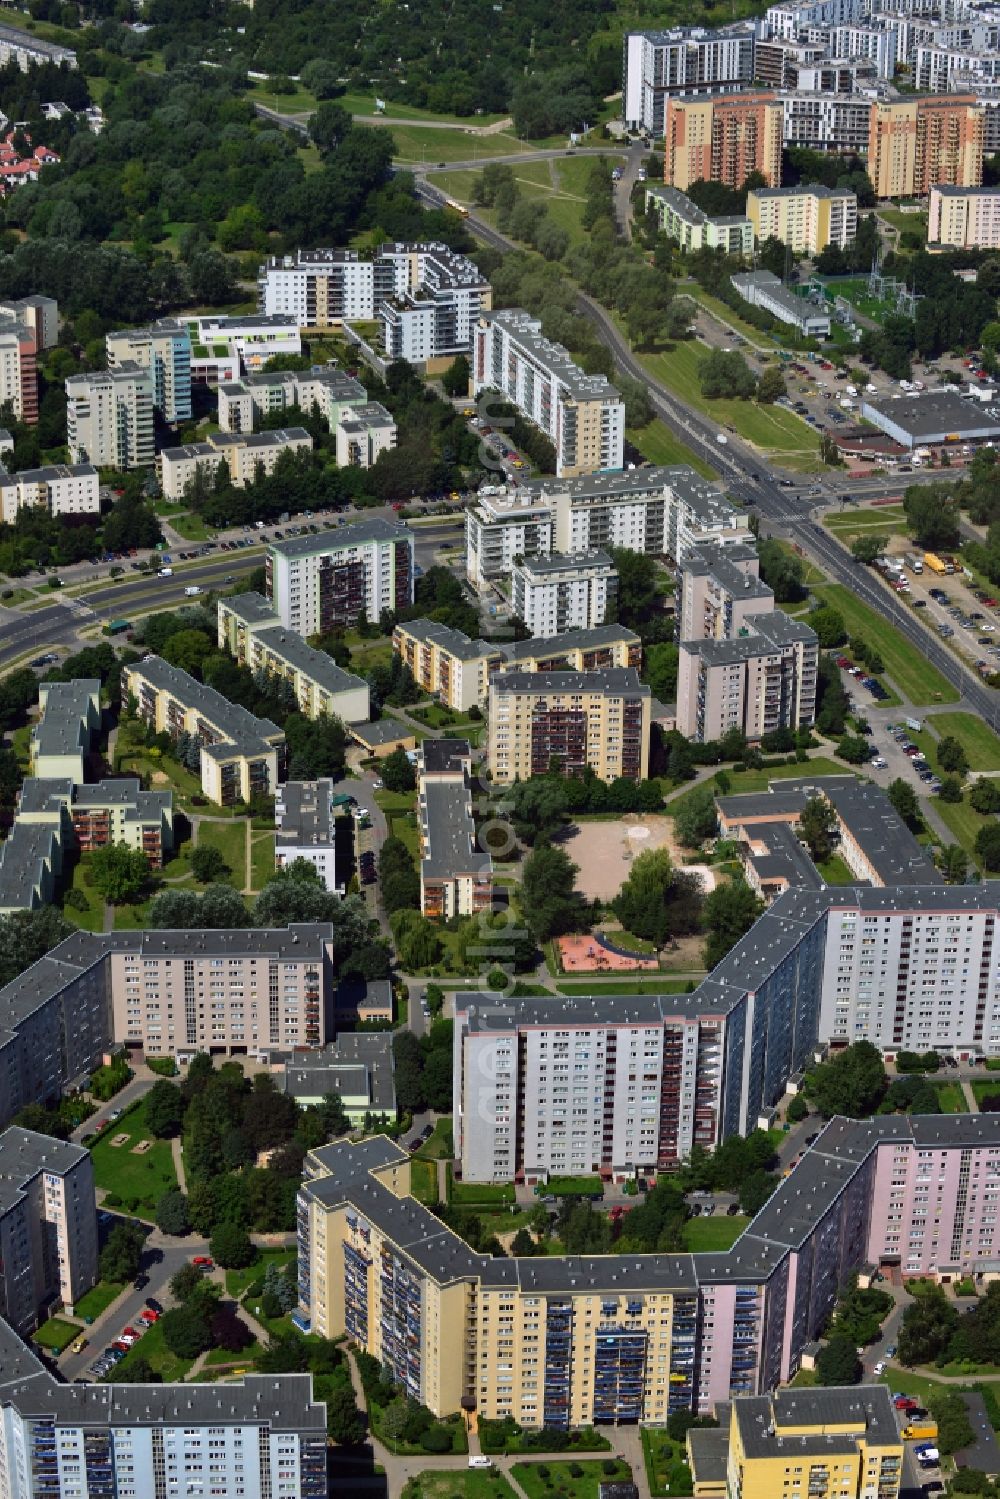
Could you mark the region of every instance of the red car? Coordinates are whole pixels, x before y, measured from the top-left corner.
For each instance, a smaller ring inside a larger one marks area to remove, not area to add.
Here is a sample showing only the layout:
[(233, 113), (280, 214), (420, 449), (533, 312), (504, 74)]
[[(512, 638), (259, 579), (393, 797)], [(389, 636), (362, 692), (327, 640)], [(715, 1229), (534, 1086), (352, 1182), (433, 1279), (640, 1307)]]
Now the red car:
[(214, 1263), (211, 1257), (201, 1255), (193, 1257), (192, 1264), (200, 1269), (210, 1269), (214, 1268)]
[(159, 1320), (160, 1314), (147, 1307), (140, 1313), (139, 1320), (142, 1324), (149, 1326)]

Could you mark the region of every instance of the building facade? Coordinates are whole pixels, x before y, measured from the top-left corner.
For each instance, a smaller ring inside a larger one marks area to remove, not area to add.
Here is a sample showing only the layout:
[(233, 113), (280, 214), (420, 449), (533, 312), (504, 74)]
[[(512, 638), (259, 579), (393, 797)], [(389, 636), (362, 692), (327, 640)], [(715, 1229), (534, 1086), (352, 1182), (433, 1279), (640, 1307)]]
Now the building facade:
[(183, 499), (192, 484), (202, 477), (207, 482), (213, 481), (221, 466), (234, 486), (240, 488), (256, 481), (259, 476), (272, 474), (283, 453), (313, 450), (313, 438), (303, 427), (243, 434), (223, 431), (210, 434), (205, 441), (162, 450), (156, 459), (164, 498), (175, 500)]
[(420, 883), (422, 915), (441, 920), (487, 912), (492, 908), (492, 860), (490, 854), (478, 847), (473, 810), (472, 752), (467, 741), (455, 739), (425, 740), (418, 754), (418, 815), (420, 827)]
[(721, 739), (730, 729), (737, 729), (753, 742), (780, 728), (800, 729), (812, 724), (815, 712), (818, 642), (814, 631), (804, 622), (778, 611), (746, 615), (744, 626), (745, 633), (734, 638), (704, 637), (681, 641), (678, 668), (676, 721), (679, 732), (698, 743)]
[(1000, 190), (993, 188), (972, 188), (933, 186), (930, 191), (928, 234), (928, 244), (965, 249), (1000, 249)]
[(30, 326), (19, 318), (5, 317), (0, 324), (0, 404), (10, 404), (16, 417), (27, 425), (36, 425), (38, 420), (37, 336)]
[(18, 1334), (29, 1336), (56, 1300), (69, 1308), (98, 1280), (98, 1240), (93, 1171), (90, 1154), (86, 1148), (18, 1127), (9, 1127), (0, 1134), (0, 1178), (4, 1187), (0, 1196), (0, 1316)]
[(750, 174), (759, 171), (771, 188), (781, 185), (782, 107), (772, 92), (748, 92), (730, 95), (722, 94), (704, 98), (669, 97), (666, 102), (664, 127), (665, 143), (664, 182), (684, 192), (698, 179), (717, 181), (739, 189)]
[(472, 640), (461, 632), (430, 619), (399, 622), (393, 631), (393, 650), (409, 668), (417, 685), (427, 692), (438, 696), (441, 702), (454, 711), (463, 713), (473, 706), (481, 708), (486, 703), (490, 675), (502, 667), (505, 657), (499, 645), (482, 640)]
[(679, 561), (677, 575), (680, 596), (676, 622), (677, 639), (685, 641), (708, 640), (730, 640), (750, 633), (750, 617), (774, 611), (774, 591), (759, 577), (759, 559), (755, 548), (747, 543), (721, 548), (710, 544), (689, 549)]
[(352, 466), (367, 469), (372, 467), (382, 453), (396, 447), (397, 425), (392, 415), (385, 406), (378, 402), (369, 402), (351, 408), (340, 417), (336, 430), (336, 452), (338, 465), (342, 467)]
[(546, 773), (554, 762), (566, 776), (580, 776), (588, 766), (601, 779), (609, 782), (621, 776), (636, 782), (647, 779), (651, 715), (651, 693), (633, 668), (613, 668), (594, 671), (527, 672), (519, 669), (498, 673), (491, 679), (489, 693), (488, 763), (494, 780), (502, 784)]
[(481, 316), (475, 327), (472, 353), (474, 394), (494, 389), (511, 402), (552, 441), (556, 454), (556, 475), (569, 476), (623, 469), (624, 403), (618, 390), (602, 375), (585, 375), (562, 346), (543, 337), (540, 321), (522, 309), (514, 308)]
[(65, 383), (67, 398), (67, 443), (72, 465), (87, 464), (124, 470), (152, 465), (155, 458), (152, 376), (150, 370), (130, 361), (123, 361), (113, 369), (69, 377)]
[(91, 464), (75, 465), (51, 465), (36, 469), (24, 470), (12, 475), (0, 468), (0, 513), (5, 524), (13, 524), (20, 510), (34, 507), (46, 509), (52, 515), (100, 514), (100, 489), (97, 469)]
[(237, 381), (220, 384), (218, 391), (219, 424), (224, 432), (246, 433), (254, 431), (264, 417), (296, 406), (304, 412), (318, 411), (330, 430), (335, 431), (342, 416), (349, 415), (352, 409), (368, 403), (367, 390), (355, 377), (332, 365), (314, 366), (310, 371), (262, 371)]
[[(345, 806), (334, 792), (334, 782), (327, 777), (312, 781), (290, 781), (278, 788), (275, 801), (276, 838), (275, 843), (275, 865), (279, 871), (301, 857), (313, 865), (327, 890), (342, 895), (346, 893), (345, 881), (339, 877), (337, 853), (337, 817), (345, 814)], [(344, 859), (345, 866), (353, 867), (353, 835), (349, 858)]]
[(659, 184), (647, 184), (645, 191), (646, 213), (653, 212), (663, 233), (686, 251), (722, 249), (726, 254), (749, 256), (753, 249), (753, 226), (746, 216), (726, 216), (710, 217), (678, 188)]
[(754, 80), (754, 29), (743, 26), (714, 30), (696, 27), (626, 33), (623, 44), (622, 115), (627, 128), (661, 138), (664, 132), (666, 99), (673, 94), (689, 95), (728, 88), (736, 90), (748, 87)]
[(32, 729), (30, 741), (30, 759), (32, 775), (44, 779), (68, 779), (80, 785), (85, 781), (85, 760), (94, 735), (101, 726), (100, 680), (80, 678), (66, 683), (39, 683), (39, 719)]
[(747, 214), (758, 242), (771, 238), (777, 239), (796, 253), (818, 255), (830, 244), (842, 250), (853, 243), (857, 233), (857, 194), (846, 188), (832, 189), (816, 183), (788, 188), (754, 189), (747, 196)]
[(284, 628), (267, 600), (254, 592), (218, 600), (218, 644), (254, 674), (261, 672), (290, 686), (294, 694), (298, 711), (313, 720), (324, 716), (337, 718), (346, 723), (365, 722), (370, 718), (370, 691), (366, 680), (338, 666), (331, 656), (306, 644), (301, 636)]
[(414, 577), (413, 534), (405, 525), (377, 519), (352, 522), (314, 535), (308, 535), (269, 545), (265, 562), (268, 593), (281, 624), (304, 636), (321, 634), (337, 626), (355, 624), (360, 618), (377, 623), (383, 610), (396, 611), (412, 606)]
[(761, 308), (779, 320), (796, 328), (802, 336), (824, 339), (830, 336), (831, 320), (823, 299), (800, 297), (786, 288), (773, 272), (764, 269), (733, 275), (730, 279), (733, 287), (750, 305)]
[(125, 363), (149, 370), (151, 376), (153, 405), (168, 425), (190, 420), (192, 413), (191, 390), (191, 338), (187, 325), (175, 320), (164, 320), (152, 326), (109, 333), (105, 339), (108, 369), (115, 369)]
[(511, 572), (511, 605), (514, 615), (521, 620), (533, 636), (555, 635), (568, 630), (588, 630), (603, 625), (613, 610), (617, 592), (618, 575), (611, 557), (608, 553), (595, 549), (580, 553), (567, 553), (515, 562)]
[(941, 96), (874, 102), (871, 112), (867, 170), (878, 198), (927, 195), (933, 186), (978, 187), (982, 181), (984, 111), (974, 95), (948, 94)]

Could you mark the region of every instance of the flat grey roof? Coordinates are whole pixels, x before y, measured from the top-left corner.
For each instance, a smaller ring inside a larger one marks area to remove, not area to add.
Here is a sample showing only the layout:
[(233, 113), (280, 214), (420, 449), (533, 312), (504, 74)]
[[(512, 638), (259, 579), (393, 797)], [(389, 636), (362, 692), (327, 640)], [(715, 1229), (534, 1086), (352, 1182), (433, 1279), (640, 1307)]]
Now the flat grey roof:
[(393, 1032), (343, 1032), (326, 1048), (308, 1053), (296, 1053), (285, 1066), (285, 1091), (295, 1096), (306, 1097), (333, 1092), (356, 1095), (367, 1093), (369, 1103), (374, 1111), (395, 1114)]
[[(856, 194), (848, 188), (832, 188), (816, 182), (794, 186), (753, 188), (752, 195), (759, 199), (784, 199), (807, 194), (823, 199), (840, 199), (855, 198)], [(832, 63), (836, 65), (839, 60), (826, 59), (819, 65), (826, 66)], [(854, 59), (851, 61), (860, 61), (863, 59)]]
[(420, 642), (433, 643), (459, 660), (470, 661), (489, 656), (499, 659), (504, 648), (498, 644), (479, 639), (473, 640), (460, 631), (432, 619), (422, 618), (400, 622), (399, 628)]
[(757, 561), (756, 551), (742, 544), (728, 547), (706, 544), (689, 549), (680, 563), (680, 573), (711, 577), (735, 597), (765, 600), (774, 600), (773, 591), (754, 570), (745, 570), (736, 564), (741, 561)]
[(805, 848), (787, 823), (762, 823), (755, 827), (750, 835), (755, 842), (764, 845), (765, 852), (759, 854), (748, 848), (746, 856), (763, 883), (784, 877), (790, 887), (820, 889), (824, 882)]
[(465, 764), (471, 757), (471, 749), (468, 739), (455, 738), (424, 739), (421, 747), (422, 767), (425, 772), (433, 774), (447, 773), (462, 774)]
[(24, 1189), (40, 1171), (61, 1175), (66, 1174), (89, 1154), (84, 1147), (13, 1125), (0, 1133), (0, 1212), (5, 1211), (22, 1197)]
[(748, 1457), (807, 1456), (854, 1453), (857, 1447), (857, 1437), (846, 1432), (826, 1430), (816, 1435), (782, 1434), (782, 1428), (809, 1425), (828, 1428), (853, 1423), (867, 1442), (879, 1445), (902, 1445), (889, 1389), (882, 1385), (867, 1385), (859, 1388), (800, 1388), (778, 1391), (773, 1394), (740, 1399), (733, 1402), (732, 1417), (737, 1423), (743, 1448)]
[(276, 789), (277, 846), (307, 845), (332, 847), (335, 840), (335, 815), (332, 807), (333, 781), (327, 778), (311, 781), (288, 781)]
[(270, 601), (255, 591), (249, 591), (233, 597), (220, 598), (217, 606), (220, 619), (230, 613), (237, 619), (247, 624), (278, 623), (279, 619)]
[(302, 426), (285, 429), (274, 429), (253, 433), (241, 433), (223, 432), (213, 433), (209, 440), (209, 446), (218, 452), (226, 448), (248, 449), (282, 447), (292, 442), (307, 442), (312, 446), (312, 436)]
[(491, 690), (538, 694), (553, 692), (571, 693), (600, 692), (610, 695), (651, 696), (650, 688), (640, 680), (634, 667), (604, 668), (592, 671), (566, 671), (538, 672), (509, 670), (498, 673), (491, 679)]
[(949, 390), (942, 390), (882, 399), (864, 400), (861, 413), (876, 419), (880, 417), (903, 429), (912, 437), (931, 436), (953, 432), (957, 435), (1000, 432), (1000, 409), (974, 401)]
[(57, 829), (51, 823), (34, 823), (19, 818), (13, 824), (7, 839), (0, 847), (0, 907), (12, 909), (32, 909), (41, 890), (46, 868), (54, 870), (58, 864), (61, 846)]
[(524, 309), (515, 307), (482, 312), (480, 316), (481, 323), (501, 325), (513, 341), (529, 351), (540, 366), (551, 374), (579, 400), (592, 400), (621, 401), (620, 391), (603, 375), (588, 375), (577, 364), (564, 346), (547, 338), (542, 334), (540, 320)]
[(269, 551), (277, 557), (296, 558), (334, 552), (373, 542), (383, 543), (405, 541), (413, 548), (413, 534), (406, 525), (376, 517), (372, 517), (325, 530), (315, 535), (309, 534), (270, 544)]
[(79, 679), (69, 682), (57, 682), (40, 685), (41, 717), (32, 732), (33, 748), (38, 755), (55, 756), (81, 752), (88, 747), (90, 738), (90, 720), (95, 697), (99, 698), (100, 684), (99, 679)]
[(378, 720), (349, 725), (350, 730), (362, 743), (374, 746), (382, 745), (406, 738), (414, 738), (414, 730), (402, 721), (390, 716)]
[(449, 879), (467, 875), (485, 879), (492, 871), (492, 857), (476, 847), (471, 791), (465, 781), (437, 781), (421, 778), (418, 802), (425, 842), (425, 851), (421, 860), (421, 871), (424, 879)]
[[(169, 692), (184, 708), (196, 711), (239, 753), (256, 754), (271, 749), (284, 739), (283, 732), (270, 720), (257, 717), (240, 706), (231, 702), (214, 689), (197, 681), (188, 673), (152, 654), (127, 669), (148, 682), (155, 690)], [(221, 747), (204, 745), (203, 749), (210, 754)]]
[(519, 565), (521, 570), (529, 575), (545, 576), (551, 574), (572, 573), (585, 569), (601, 568), (611, 570), (615, 567), (610, 554), (599, 549), (592, 549), (585, 552), (542, 554), (522, 559)]
[(617, 624), (606, 624), (595, 628), (569, 630), (555, 636), (539, 637), (508, 644), (504, 643), (499, 647), (512, 667), (525, 660), (534, 660), (563, 655), (570, 650), (598, 650), (616, 643), (623, 642), (629, 646), (641, 644), (640, 637), (628, 628)]
[(366, 713), (368, 698), (368, 685), (365, 679), (342, 668), (325, 652), (309, 646), (301, 636), (277, 623), (275, 627), (256, 631), (255, 638), (271, 652), (320, 687), (334, 696), (361, 688), (365, 689)]

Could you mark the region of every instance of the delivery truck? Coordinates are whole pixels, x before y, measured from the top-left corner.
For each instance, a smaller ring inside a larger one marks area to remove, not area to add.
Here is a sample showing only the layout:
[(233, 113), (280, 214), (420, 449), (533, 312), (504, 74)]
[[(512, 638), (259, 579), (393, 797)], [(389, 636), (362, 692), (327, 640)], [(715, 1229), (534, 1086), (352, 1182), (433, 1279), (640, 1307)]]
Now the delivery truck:
[(913, 1440), (936, 1439), (938, 1432), (937, 1423), (929, 1419), (921, 1422), (904, 1426), (902, 1433), (903, 1438), (907, 1440)]
[(932, 552), (925, 552), (923, 559), (924, 565), (933, 572), (940, 575), (953, 574), (953, 566), (945, 563), (939, 556)]

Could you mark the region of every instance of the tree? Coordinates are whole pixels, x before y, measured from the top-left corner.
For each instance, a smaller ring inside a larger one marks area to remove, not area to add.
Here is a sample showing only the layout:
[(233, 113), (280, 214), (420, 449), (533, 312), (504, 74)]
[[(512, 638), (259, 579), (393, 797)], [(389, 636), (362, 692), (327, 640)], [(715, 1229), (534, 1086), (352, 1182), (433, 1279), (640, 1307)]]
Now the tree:
[(215, 1298), (205, 1294), (207, 1287), (203, 1286), (201, 1292), (191, 1295), (186, 1302), (165, 1312), (158, 1325), (162, 1330), (163, 1339), (170, 1352), (183, 1359), (192, 1360), (213, 1346), (214, 1341), (211, 1322), (217, 1303)]
[(413, 766), (403, 749), (399, 747), (382, 760), (380, 767), (382, 779), (387, 790), (399, 794), (412, 792), (416, 785), (416, 774)]
[(960, 515), (954, 486), (941, 483), (911, 485), (904, 493), (904, 508), (908, 522), (918, 543), (928, 550), (948, 550), (958, 546), (960, 539)]
[(97, 848), (87, 856), (94, 886), (107, 902), (114, 904), (124, 903), (133, 899), (141, 892), (149, 877), (150, 869), (146, 856), (141, 850), (130, 848), (125, 842)]
[(144, 1107), (146, 1126), (156, 1138), (168, 1138), (178, 1133), (183, 1121), (184, 1113), (184, 1101), (180, 1088), (175, 1084), (165, 1079), (158, 1079), (146, 1096)]
[(942, 847), (939, 858), (939, 866), (947, 883), (952, 884), (961, 884), (965, 882), (969, 866), (969, 856), (964, 848), (957, 844), (950, 844)]
[(968, 760), (964, 749), (960, 741), (953, 736), (947, 735), (941, 738), (937, 747), (937, 758), (940, 768), (944, 771), (962, 776), (968, 770)]
[(862, 1119), (874, 1113), (886, 1092), (887, 1082), (880, 1051), (868, 1041), (861, 1041), (847, 1047), (808, 1075), (807, 1090), (809, 1097), (826, 1119), (838, 1114)]
[(781, 603), (801, 601), (806, 597), (803, 563), (799, 557), (787, 550), (776, 539), (766, 538), (757, 544), (761, 577), (774, 592), (776, 602)]
[(821, 863), (827, 860), (832, 854), (837, 826), (837, 818), (833, 806), (823, 795), (808, 797), (799, 819), (799, 834), (804, 840), (814, 862)]
[(778, 1184), (778, 1178), (773, 1174), (762, 1169), (758, 1169), (750, 1173), (742, 1182), (739, 1189), (739, 1199), (742, 1212), (753, 1217), (767, 1202)]
[(901, 778), (896, 778), (888, 786), (887, 795), (890, 802), (899, 815), (911, 830), (919, 829), (923, 824), (915, 789)]
[(439, 960), (442, 950), (442, 941), (436, 927), (416, 910), (404, 909), (394, 913), (390, 921), (399, 967), (407, 973), (432, 966)]
[(506, 799), (510, 804), (510, 816), (515, 833), (522, 842), (530, 845), (540, 838), (547, 838), (563, 825), (567, 809), (567, 789), (562, 779), (551, 776), (539, 776), (513, 785), (506, 793)]
[(149, 909), (148, 924), (150, 928), (167, 930), (190, 929), (221, 929), (244, 927), (248, 924), (247, 908), (242, 896), (229, 884), (218, 884), (207, 887), (202, 896), (188, 890), (163, 890), (152, 901)]
[(222, 880), (231, 871), (220, 849), (210, 845), (196, 847), (192, 852), (190, 860), (192, 872), (196, 880), (203, 884), (211, 884)]
[(1000, 787), (995, 780), (983, 777), (977, 779), (972, 785), (969, 792), (969, 803), (973, 810), (984, 816), (994, 815), (1000, 812)]
[(975, 853), (988, 870), (1000, 871), (1000, 823), (986, 825), (980, 829), (976, 836), (975, 845)]
[(950, 1455), (975, 1442), (975, 1434), (969, 1418), (968, 1408), (960, 1395), (954, 1391), (943, 1388), (934, 1391), (928, 1398), (928, 1405), (938, 1425), (937, 1444), (943, 1454)]
[(210, 1250), (213, 1258), (222, 1268), (229, 1269), (245, 1268), (254, 1262), (257, 1252), (243, 1227), (237, 1223), (225, 1221), (217, 1225), (210, 1239)]
[(452, 362), (441, 377), (443, 387), (447, 395), (453, 398), (467, 397), (469, 393), (471, 374), (468, 358), (460, 353)]
[(156, 1210), (156, 1223), (161, 1232), (172, 1235), (181, 1236), (189, 1232), (190, 1228), (186, 1195), (179, 1190), (168, 1190), (159, 1200)]
[(613, 903), (616, 914), (626, 930), (659, 946), (665, 941), (667, 932), (666, 901), (673, 874), (672, 863), (667, 849), (644, 850), (633, 862), (628, 876)]
[(859, 735), (845, 734), (839, 740), (835, 750), (836, 755), (851, 764), (861, 765), (869, 760), (871, 752), (867, 739)]
[(310, 136), (323, 154), (328, 153), (340, 146), (352, 128), (353, 122), (348, 111), (338, 104), (326, 102), (320, 105), (310, 118), (308, 124)]
[(247, 1324), (237, 1314), (235, 1307), (231, 1304), (225, 1304), (217, 1307), (211, 1316), (209, 1324), (213, 1345), (231, 1352), (239, 1352), (249, 1347), (255, 1341), (254, 1336)]
[(339, 897), (326, 889), (310, 861), (299, 859), (274, 874), (268, 881), (254, 903), (253, 918), (255, 925), (266, 928), (282, 927), (292, 923), (338, 920), (341, 904)]
[(757, 382), (744, 357), (739, 352), (717, 349), (712, 351), (699, 363), (699, 381), (702, 395), (709, 399), (723, 398), (748, 400), (754, 396)]
[(839, 1386), (857, 1384), (861, 1374), (861, 1368), (855, 1344), (850, 1338), (840, 1335), (832, 1338), (822, 1346), (816, 1360), (817, 1383), (827, 1386)]
[(959, 804), (963, 799), (961, 782), (957, 776), (942, 776), (938, 792), (938, 799), (942, 802), (950, 804)]
[(128, 1379), (130, 1383), (140, 1384), (144, 1383), (153, 1384), (162, 1382), (162, 1375), (154, 1370), (148, 1359), (140, 1355), (134, 1355), (129, 1359), (128, 1372)]
[(717, 886), (705, 899), (702, 915), (702, 926), (708, 934), (705, 949), (705, 963), (708, 968), (714, 968), (761, 915), (765, 906), (742, 877), (734, 877), (730, 882)]
[(800, 1092), (792, 1097), (786, 1110), (786, 1118), (790, 1124), (804, 1121), (809, 1115), (808, 1104)]
[(830, 649), (843, 645), (847, 639), (847, 632), (843, 616), (840, 612), (831, 606), (825, 605), (813, 610), (806, 616), (808, 625), (816, 632), (819, 645), (824, 649)]
[(756, 398), (759, 404), (772, 404), (776, 401), (786, 396), (787, 392), (784, 375), (779, 365), (768, 365), (761, 373), (757, 387)]
[(181, 1266), (170, 1279), (169, 1288), (172, 1296), (179, 1302), (183, 1303), (203, 1285), (204, 1278), (200, 1270), (190, 1262)]
[(947, 1348), (959, 1324), (959, 1314), (952, 1302), (948, 1301), (940, 1287), (929, 1287), (905, 1309), (901, 1322), (898, 1344), (900, 1362), (908, 1366), (934, 1362)]
[(884, 535), (860, 535), (851, 542), (851, 551), (856, 561), (869, 566), (873, 564), (878, 557), (884, 554), (885, 548), (888, 543), (888, 537)]
[(713, 792), (708, 786), (697, 788), (685, 794), (674, 817), (674, 828), (677, 839), (685, 848), (699, 848), (705, 839), (714, 835), (718, 826), (718, 816)]
[(353, 1390), (347, 1386), (333, 1388), (326, 1398), (328, 1438), (340, 1446), (358, 1446), (364, 1441), (366, 1434), (366, 1423), (357, 1405)]
[(55, 906), (44, 906), (34, 911), (19, 911), (0, 917), (0, 985), (9, 983), (72, 933), (74, 929), (64, 920)]
[(618, 575), (617, 612), (620, 623), (642, 634), (651, 616), (659, 607), (657, 591), (657, 568), (654, 556), (621, 548), (611, 548), (611, 555)]
[(523, 865), (521, 893), (523, 916), (536, 941), (541, 942), (572, 929), (580, 917), (581, 905), (575, 890), (575, 877), (579, 869), (563, 850), (545, 842), (535, 847)]
[(117, 1224), (110, 1232), (101, 1253), (99, 1266), (102, 1279), (111, 1282), (125, 1282), (134, 1279), (139, 1270), (144, 1237), (141, 1230), (129, 1224)]

